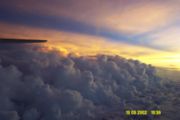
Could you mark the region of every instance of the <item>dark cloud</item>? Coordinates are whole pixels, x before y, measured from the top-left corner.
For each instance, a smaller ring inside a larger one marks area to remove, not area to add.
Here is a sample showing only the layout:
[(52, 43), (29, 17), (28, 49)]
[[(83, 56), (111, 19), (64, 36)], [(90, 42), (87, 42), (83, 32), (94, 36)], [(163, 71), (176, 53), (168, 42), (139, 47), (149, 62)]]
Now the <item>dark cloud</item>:
[(65, 57), (56, 51), (43, 52), (41, 46), (29, 45), (5, 45), (0, 47), (0, 120), (63, 120), (61, 119), (69, 120), (94, 120), (98, 119), (103, 120), (119, 119), (125, 120), (124, 111), (126, 109), (161, 109), (164, 114), (158, 119), (162, 120), (166, 119), (177, 120), (180, 116), (175, 112), (178, 110), (179, 98), (179, 89), (174, 82), (165, 82), (160, 78), (156, 76), (156, 69), (150, 65), (147, 65), (134, 60), (128, 60), (118, 56), (114, 56), (98, 55), (94, 58), (86, 57), (75, 57), (71, 55)]

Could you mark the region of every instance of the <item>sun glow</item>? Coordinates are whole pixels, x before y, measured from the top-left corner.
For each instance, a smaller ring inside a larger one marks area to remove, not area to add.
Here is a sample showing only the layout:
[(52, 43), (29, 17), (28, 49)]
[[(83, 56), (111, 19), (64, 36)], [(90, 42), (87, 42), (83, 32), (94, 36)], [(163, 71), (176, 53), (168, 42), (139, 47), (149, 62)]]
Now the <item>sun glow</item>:
[[(0, 36), (3, 37), (21, 38), (25, 38), (34, 39), (32, 38), (41, 39), (47, 39), (48, 43), (45, 46), (49, 49), (44, 49), (43, 51), (47, 52), (55, 49), (56, 50), (60, 52), (60, 54), (67, 55), (70, 53), (77, 56), (93, 56), (99, 54), (113, 55), (117, 55), (130, 59), (135, 59), (140, 60), (140, 61), (145, 63), (154, 65), (154, 66), (171, 68), (176, 69), (180, 69), (180, 51), (173, 51), (169, 52), (167, 51), (150, 48), (143, 46), (132, 45), (120, 42), (114, 42), (105, 38), (101, 37), (94, 36), (81, 34), (67, 32), (59, 31), (47, 30), (43, 29), (26, 27), (22, 26), (17, 26), (2, 24), (0, 24), (0, 25), (4, 32), (0, 32)], [(2, 34), (5, 33), (6, 31), (6, 34)]]

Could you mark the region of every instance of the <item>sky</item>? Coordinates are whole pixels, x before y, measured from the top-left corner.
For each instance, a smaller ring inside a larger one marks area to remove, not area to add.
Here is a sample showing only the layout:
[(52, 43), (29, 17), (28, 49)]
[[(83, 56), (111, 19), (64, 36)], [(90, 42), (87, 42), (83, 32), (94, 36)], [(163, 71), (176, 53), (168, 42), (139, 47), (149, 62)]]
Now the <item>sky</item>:
[(22, 38), (45, 39), (49, 41), (47, 45), (50, 48), (54, 47), (61, 51), (65, 54), (72, 53), (80, 56), (84, 56), (100, 54), (119, 55), (128, 58), (141, 60), (140, 61), (160, 67), (164, 67), (174, 69), (180, 69), (180, 19), (179, 15), (180, 11), (180, 0), (37, 0), (0, 0), (0, 38)]

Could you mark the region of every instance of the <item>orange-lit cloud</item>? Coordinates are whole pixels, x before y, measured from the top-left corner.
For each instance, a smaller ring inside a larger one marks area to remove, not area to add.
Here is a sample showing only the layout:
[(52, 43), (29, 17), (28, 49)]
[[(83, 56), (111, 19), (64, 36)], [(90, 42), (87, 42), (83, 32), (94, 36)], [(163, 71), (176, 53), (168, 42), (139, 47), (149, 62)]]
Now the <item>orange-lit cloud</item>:
[(140, 46), (130, 45), (118, 42), (111, 42), (104, 38), (79, 34), (78, 34), (67, 32), (48, 30), (38, 28), (34, 28), (26, 27), (22, 26), (12, 25), (1, 23), (0, 26), (2, 28), (0, 31), (0, 37), (7, 37), (24, 38), (28, 38), (45, 39), (49, 40), (48, 47), (52, 47), (57, 49), (64, 53), (64, 54), (73, 53), (76, 55), (81, 56), (81, 55), (86, 56), (100, 54), (115, 55), (119, 55), (128, 58), (137, 59), (141, 61), (146, 63), (151, 64), (162, 67), (169, 67), (180, 68), (180, 56), (175, 52), (172, 53), (153, 49), (145, 47)]
[[(47, 21), (43, 24), (49, 24), (50, 27), (52, 23), (45, 23), (48, 22), (59, 21), (61, 17), (74, 22), (66, 24), (68, 26), (78, 23), (92, 27), (98, 33), (100, 31), (108, 31), (111, 33), (115, 32), (117, 37), (116, 42), (112, 41), (110, 37), (103, 36), (90, 33), (88, 35), (88, 27), (85, 33), (74, 30), (81, 26), (76, 26), (71, 30), (57, 29), (41, 27), (42, 26), (35, 26), (41, 23), (25, 25), (30, 21), (21, 24), (20, 22), (27, 19), (20, 19), (19, 25), (8, 24), (8, 22), (4, 23), (0, 23), (1, 30), (0, 31), (0, 36), (3, 37), (30, 38), (48, 39), (49, 41), (48, 47), (54, 47), (60, 50), (65, 54), (72, 52), (78, 55), (88, 55), (105, 54), (120, 55), (129, 58), (137, 59), (147, 63), (159, 66), (180, 68), (180, 63), (179, 58), (180, 50), (178, 45), (180, 44), (179, 36), (180, 28), (178, 20), (180, 20), (179, 14), (180, 10), (179, 6), (180, 2), (179, 0), (102, 0), (53, 0), (53, 2), (50, 0), (39, 1), (35, 0), (11, 0), (11, 4), (6, 0), (0, 4), (0, 7), (4, 7), (11, 10), (17, 11), (22, 14), (31, 13), (30, 15), (44, 16), (53, 17), (53, 20)], [(131, 38), (128, 42), (117, 35), (121, 34)], [(36, 22), (36, 17), (29, 17)]]

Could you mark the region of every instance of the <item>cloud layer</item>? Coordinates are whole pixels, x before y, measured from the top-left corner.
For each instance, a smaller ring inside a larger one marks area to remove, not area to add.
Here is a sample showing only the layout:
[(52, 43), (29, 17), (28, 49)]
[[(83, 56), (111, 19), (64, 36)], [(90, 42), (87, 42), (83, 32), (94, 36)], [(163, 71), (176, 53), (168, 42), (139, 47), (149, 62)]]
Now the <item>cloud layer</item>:
[(0, 18), (0, 37), (25, 38), (43, 38), (55, 43), (56, 47), (63, 46), (62, 50), (67, 53), (74, 51), (78, 54), (83, 55), (88, 53), (88, 55), (103, 53), (121, 55), (124, 57), (129, 58), (137, 59), (146, 63), (147, 63), (162, 67), (170, 67), (175, 66), (176, 69), (180, 69), (179, 55), (180, 51), (179, 46), (180, 42), (179, 37), (180, 26), (179, 19), (180, 21), (179, 15), (180, 11), (179, 7), (180, 3), (179, 0), (102, 0), (90, 0), (92, 1), (84, 0), (42, 0), (1, 0), (0, 9), (1, 13)]
[(124, 111), (126, 109), (161, 109), (164, 114), (160, 119), (168, 119), (177, 120), (180, 116), (175, 112), (179, 103), (179, 88), (172, 82), (166, 82), (155, 75), (155, 68), (149, 65), (143, 64), (138, 61), (128, 60), (118, 56), (113, 56), (99, 55), (92, 57), (77, 57), (71, 54), (65, 57), (55, 50), (48, 51), (43, 46), (15, 45), (4, 45), (0, 47), (0, 105), (0, 119), (5, 120), (59, 120), (63, 119), (68, 120), (97, 120), (95, 119), (101, 120), (108, 119), (106, 120), (116, 119), (125, 120)]
[[(57, 19), (63, 16), (70, 19), (95, 26), (98, 28), (106, 28), (115, 31), (129, 33), (141, 33), (150, 31), (168, 24), (175, 17), (179, 10), (178, 5), (179, 4), (178, 0), (168, 1), (169, 0), (164, 1), (160, 0), (125, 0), (127, 1), (121, 0), (111, 0), (113, 1), (105, 0), (104, 1), (96, 0), (87, 1), (81, 0), (70, 0), (66, 1), (60, 0), (53, 0), (52, 2), (48, 0), (43, 1), (30, 0), (32, 1), (26, 0), (25, 2), (21, 0), (11, 0), (11, 4), (7, 1), (2, 2), (2, 6), (7, 6), (11, 9), (14, 9), (28, 13), (35, 13), (48, 16), (56, 16)], [(32, 8), (33, 5), (33, 10)]]

